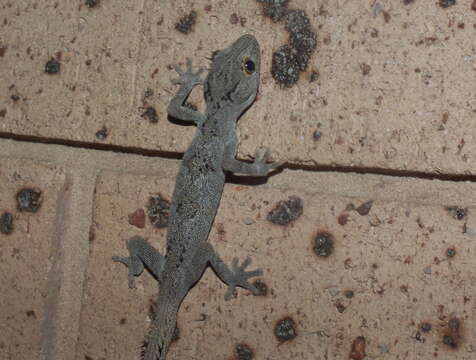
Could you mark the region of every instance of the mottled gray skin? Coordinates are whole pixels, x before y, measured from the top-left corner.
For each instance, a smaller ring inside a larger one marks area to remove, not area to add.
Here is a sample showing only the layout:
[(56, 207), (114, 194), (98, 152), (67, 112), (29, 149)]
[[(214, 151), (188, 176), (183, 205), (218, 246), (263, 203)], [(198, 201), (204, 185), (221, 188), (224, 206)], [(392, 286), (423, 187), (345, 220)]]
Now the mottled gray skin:
[[(201, 277), (206, 267), (210, 265), (223, 282), (229, 286), (225, 299), (230, 299), (234, 294), (236, 285), (254, 292), (258, 291), (248, 282), (251, 277), (261, 275), (261, 270), (244, 271), (251, 261), (248, 257), (240, 266), (237, 259), (233, 259), (231, 268), (225, 264), (207, 241), (222, 195), (226, 171), (264, 177), (281, 163), (266, 163), (266, 153), (258, 152), (253, 163), (245, 163), (235, 159), (238, 144), (235, 129), (237, 119), (254, 101), (259, 86), (260, 53), (259, 44), (252, 35), (244, 35), (228, 48), (217, 53), (205, 82), (199, 78), (201, 71), (192, 73), (191, 61), (187, 59), (187, 71), (176, 68), (181, 77), (174, 82), (182, 86), (168, 108), (169, 115), (179, 119), (196, 123), (198, 129), (192, 143), (184, 155), (177, 177), (171, 205), (167, 237), (167, 252), (165, 258), (144, 239), (138, 236), (131, 238), (128, 242), (129, 257), (112, 258), (127, 265), (129, 270), (129, 286), (133, 287), (134, 277), (140, 275), (145, 266), (158, 280), (160, 287), (155, 317), (144, 356), (145, 360), (164, 360), (174, 333), (178, 309), (189, 290)], [(207, 109), (205, 115), (183, 105), (194, 86), (203, 84)]]

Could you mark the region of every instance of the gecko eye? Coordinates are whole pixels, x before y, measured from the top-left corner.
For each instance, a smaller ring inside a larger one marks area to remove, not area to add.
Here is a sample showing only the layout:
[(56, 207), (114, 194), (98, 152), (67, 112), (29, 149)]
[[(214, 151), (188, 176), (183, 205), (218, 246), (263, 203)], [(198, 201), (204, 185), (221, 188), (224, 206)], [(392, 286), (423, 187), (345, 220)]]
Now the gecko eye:
[(242, 71), (245, 72), (246, 75), (250, 75), (255, 72), (255, 63), (250, 59), (245, 57), (243, 60), (242, 65)]

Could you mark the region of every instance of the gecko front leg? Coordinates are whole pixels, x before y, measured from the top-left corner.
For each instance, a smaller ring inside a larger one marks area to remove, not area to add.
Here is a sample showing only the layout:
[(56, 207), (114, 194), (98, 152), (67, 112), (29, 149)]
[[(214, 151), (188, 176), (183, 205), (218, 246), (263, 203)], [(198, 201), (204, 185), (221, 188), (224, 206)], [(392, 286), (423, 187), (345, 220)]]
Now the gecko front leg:
[(205, 115), (183, 105), (185, 101), (195, 86), (203, 84), (203, 80), (199, 77), (203, 70), (201, 67), (195, 74), (192, 70), (192, 64), (191, 59), (187, 58), (186, 69), (185, 71), (175, 65), (175, 69), (179, 75), (179, 79), (172, 80), (173, 83), (181, 85), (175, 97), (171, 101), (167, 109), (167, 113), (171, 116), (180, 120), (193, 122), (198, 125), (200, 125), (205, 121), (206, 117)]
[(268, 151), (262, 149), (257, 151), (253, 163), (249, 163), (238, 160), (235, 157), (234, 151), (225, 151), (225, 157), (223, 167), (225, 171), (230, 171), (236, 173), (253, 176), (266, 176), (273, 170), (284, 164), (281, 162), (267, 163), (267, 159), (269, 155)]

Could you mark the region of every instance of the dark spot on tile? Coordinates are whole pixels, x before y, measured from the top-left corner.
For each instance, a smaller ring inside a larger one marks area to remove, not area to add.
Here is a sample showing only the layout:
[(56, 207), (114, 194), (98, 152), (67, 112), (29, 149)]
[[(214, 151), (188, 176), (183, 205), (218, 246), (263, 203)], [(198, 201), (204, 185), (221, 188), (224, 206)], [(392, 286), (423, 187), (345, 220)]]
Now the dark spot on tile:
[(238, 344), (235, 349), (238, 356), (238, 360), (251, 360), (253, 357), (253, 353), (250, 347), (246, 344)]
[(85, 0), (85, 4), (90, 8), (94, 8), (95, 7), (99, 4), (100, 0)]
[(414, 2), (416, 0), (403, 0), (404, 5), (408, 5)]
[(89, 59), (85, 61), (86, 66), (90, 66), (92, 63), (93, 62)]
[(349, 356), (350, 359), (357, 360), (363, 360), (366, 356), (366, 341), (364, 337), (363, 336), (359, 336), (354, 340), (352, 344), (351, 349)]
[(338, 300), (335, 304), (335, 306), (337, 310), (339, 313), (343, 313), (346, 309), (345, 305), (344, 305), (339, 301)]
[(309, 77), (309, 82), (312, 82), (310, 83), (317, 81), (319, 79), (320, 75), (318, 71), (312, 70)]
[(450, 215), (454, 218), (458, 220), (461, 220), (465, 218), (467, 214), (467, 208), (463, 208), (455, 206), (450, 206), (452, 207), (447, 207), (446, 209)]
[(7, 46), (3, 46), (1, 47), (0, 48), (0, 57), (3, 57), (5, 55), (7, 48)]
[(98, 140), (102, 140), (106, 139), (109, 133), (107, 128), (108, 127), (104, 126), (99, 130), (97, 131), (95, 135)]
[(371, 69), (370, 65), (369, 65), (365, 63), (361, 63), (360, 66), (361, 72), (362, 70), (362, 75), (364, 75), (365, 76), (369, 74)]
[(298, 56), (298, 60), (301, 72), (305, 70), (313, 52), (315, 51), (317, 44), (316, 35), (311, 26), (310, 21), (305, 12), (301, 10), (292, 10), (286, 16), (286, 28), (290, 34), (290, 41), (293, 48), (296, 52)]
[(349, 299), (353, 298), (354, 296), (354, 292), (351, 290), (348, 290), (344, 291), (344, 296)]
[(291, 196), (288, 200), (284, 201), (280, 201), (267, 215), (267, 220), (275, 224), (280, 225), (287, 225), (301, 216), (303, 212), (303, 200), (296, 196)]
[(21, 190), (16, 194), (17, 206), (18, 211), (23, 212), (30, 212), (35, 213), (40, 207), (42, 202), (41, 191), (38, 189), (26, 188)]
[(93, 225), (91, 225), (89, 229), (89, 233), (88, 236), (89, 234), (88, 238), (90, 244), (91, 243), (95, 240), (95, 229)]
[(131, 213), (128, 216), (129, 224), (130, 224), (139, 228), (144, 228), (145, 226), (145, 211), (141, 208), (140, 208)]
[(256, 0), (263, 5), (264, 16), (270, 17), (272, 21), (276, 23), (282, 19), (288, 12), (287, 8), (288, 0)]
[(230, 17), (230, 23), (234, 25), (238, 23), (239, 22), (239, 18), (237, 14), (236, 13), (232, 13)]
[(253, 286), (257, 289), (257, 292), (253, 295), (258, 296), (266, 296), (268, 292), (268, 288), (266, 284), (261, 280), (256, 280), (253, 282)]
[(362, 216), (364, 216), (368, 215), (371, 209), (373, 204), (373, 200), (369, 200), (369, 201), (363, 203), (358, 207), (355, 209), (358, 214)]
[(313, 132), (313, 139), (316, 141), (320, 140), (322, 136), (322, 132), (318, 130), (317, 130)]
[(184, 34), (188, 34), (193, 30), (193, 26), (194, 26), (196, 22), (197, 14), (196, 12), (192, 10), (189, 14), (181, 18), (175, 25), (175, 29), (180, 32)]
[(119, 322), (120, 325), (125, 325), (127, 321), (127, 319), (125, 318), (121, 318)]
[(476, 0), (473, 0), (472, 4), (471, 5), (471, 9), (474, 11), (476, 11)]
[(439, 3), (439, 5), (443, 8), (447, 8), (456, 4), (456, 0), (440, 0)]
[(150, 197), (149, 202), (147, 206), (147, 213), (151, 222), (155, 228), (159, 228), (167, 227), (170, 213), (170, 202), (163, 197), (159, 194), (154, 196)]
[(31, 310), (30, 310), (26, 312), (27, 317), (34, 318), (36, 318), (36, 314), (35, 311)]
[(442, 340), (443, 344), (444, 344), (452, 348), (457, 348), (457, 343), (453, 336), (451, 335), (444, 335)]
[(143, 114), (140, 116), (148, 119), (150, 123), (157, 123), (159, 120), (159, 118), (155, 108), (151, 106), (147, 107)]
[(454, 257), (456, 255), (456, 251), (455, 248), (451, 247), (446, 250), (446, 256), (452, 258), (450, 257)]
[(384, 19), (385, 23), (389, 23), (391, 19), (391, 17), (390, 13), (386, 11), (382, 11), (382, 12)]
[(297, 335), (296, 329), (296, 325), (293, 319), (289, 317), (287, 317), (283, 319), (278, 321), (275, 327), (274, 332), (275, 336), (277, 337), (280, 342), (282, 342), (294, 339)]
[(314, 240), (313, 249), (317, 256), (323, 257), (327, 257), (332, 254), (334, 243), (334, 239), (333, 235), (327, 232), (319, 232), (316, 236)]
[(14, 94), (12, 95), (10, 96), (12, 97), (10, 97), (12, 101), (16, 102), (21, 99), (20, 98), (18, 95)]
[(45, 68), (45, 72), (49, 74), (55, 74), (59, 72), (60, 70), (60, 64), (56, 59), (52, 58), (46, 63)]
[(338, 219), (338, 223), (343, 226), (347, 224), (349, 219), (349, 214), (347, 213), (343, 213), (339, 215)]
[(12, 214), (8, 212), (4, 212), (0, 217), (0, 233), (6, 234), (10, 234), (13, 230), (13, 218)]
[(7, 110), (5, 109), (1, 109), (0, 112), (0, 117), (5, 117), (7, 112)]
[(430, 323), (426, 322), (422, 322), (420, 325), (420, 330), (425, 333), (427, 333), (431, 331), (432, 327)]
[(94, 360), (93, 357), (91, 357), (87, 355), (85, 355), (84, 359), (87, 360)]
[(448, 322), (448, 328), (453, 331), (456, 332), (458, 332), (460, 328), (460, 320), (457, 318), (451, 318)]

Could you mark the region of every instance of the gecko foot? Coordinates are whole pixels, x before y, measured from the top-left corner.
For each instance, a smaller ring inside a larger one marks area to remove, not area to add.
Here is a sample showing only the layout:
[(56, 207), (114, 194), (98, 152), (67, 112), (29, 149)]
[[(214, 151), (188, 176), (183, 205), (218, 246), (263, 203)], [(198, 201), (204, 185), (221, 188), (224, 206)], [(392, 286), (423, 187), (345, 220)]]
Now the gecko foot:
[(231, 269), (233, 273), (232, 279), (228, 283), (228, 287), (227, 291), (225, 295), (225, 300), (229, 300), (237, 295), (235, 290), (236, 286), (239, 286), (245, 288), (251, 291), (257, 295), (258, 291), (254, 286), (247, 281), (253, 277), (262, 275), (262, 270), (260, 269), (255, 270), (251, 271), (245, 271), (246, 267), (251, 264), (251, 260), (248, 256), (241, 265), (238, 265), (238, 258), (233, 258)]
[(265, 176), (271, 171), (279, 167), (285, 163), (281, 161), (279, 162), (267, 163), (267, 159), (268, 159), (270, 154), (268, 150), (264, 149), (258, 149), (255, 154), (254, 162), (253, 164), (256, 170), (256, 175), (259, 176)]
[(112, 259), (113, 261), (118, 262), (125, 264), (128, 268), (128, 284), (129, 288), (135, 288), (135, 285), (134, 281), (135, 277), (141, 274), (144, 269), (143, 263), (140, 260), (137, 256), (122, 257), (120, 256), (113, 256)]
[(171, 80), (173, 84), (193, 86), (198, 85), (202, 85), (205, 81), (200, 78), (200, 74), (204, 71), (204, 68), (200, 68), (197, 72), (192, 72), (192, 62), (190, 58), (186, 58), (186, 70), (184, 70), (178, 65), (174, 66), (175, 71), (179, 74), (179, 78)]

